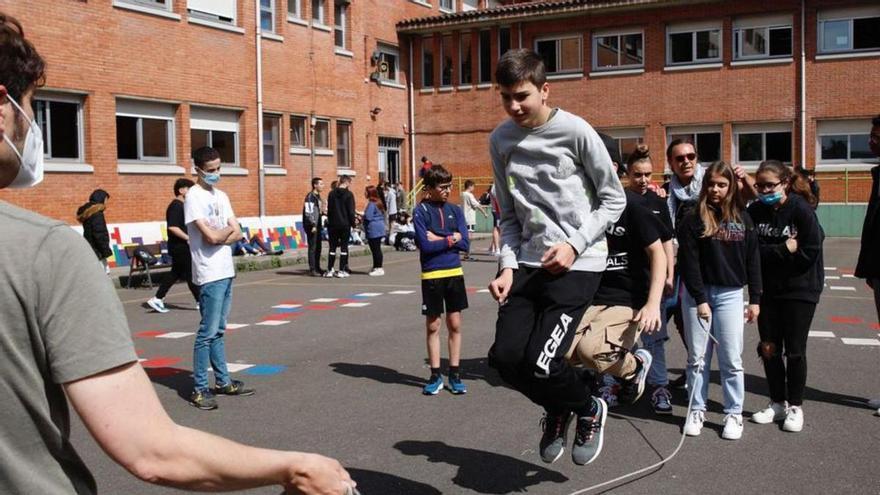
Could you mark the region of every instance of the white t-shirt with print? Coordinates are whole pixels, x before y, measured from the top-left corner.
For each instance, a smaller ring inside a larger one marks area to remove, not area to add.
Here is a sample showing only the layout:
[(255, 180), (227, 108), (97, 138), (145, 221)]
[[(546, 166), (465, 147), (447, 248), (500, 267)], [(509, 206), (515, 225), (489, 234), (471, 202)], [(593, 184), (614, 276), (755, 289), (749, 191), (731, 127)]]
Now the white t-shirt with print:
[(184, 202), (185, 220), (192, 260), (193, 282), (197, 285), (203, 285), (207, 283), (234, 277), (235, 273), (231, 245), (215, 245), (206, 242), (195, 222), (200, 219), (205, 219), (210, 227), (220, 230), (228, 226), (229, 219), (235, 216), (230, 202), (227, 195), (215, 187), (210, 190), (205, 189), (197, 184), (189, 189)]

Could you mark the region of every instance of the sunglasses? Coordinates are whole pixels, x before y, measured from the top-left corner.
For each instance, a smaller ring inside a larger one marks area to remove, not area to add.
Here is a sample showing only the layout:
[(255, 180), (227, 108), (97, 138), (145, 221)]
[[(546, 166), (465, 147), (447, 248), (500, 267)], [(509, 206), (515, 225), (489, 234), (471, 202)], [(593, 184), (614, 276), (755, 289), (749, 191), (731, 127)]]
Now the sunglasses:
[(679, 155), (674, 157), (677, 162), (679, 163), (683, 163), (687, 161), (694, 161), (696, 157), (696, 153), (687, 153), (689, 154)]

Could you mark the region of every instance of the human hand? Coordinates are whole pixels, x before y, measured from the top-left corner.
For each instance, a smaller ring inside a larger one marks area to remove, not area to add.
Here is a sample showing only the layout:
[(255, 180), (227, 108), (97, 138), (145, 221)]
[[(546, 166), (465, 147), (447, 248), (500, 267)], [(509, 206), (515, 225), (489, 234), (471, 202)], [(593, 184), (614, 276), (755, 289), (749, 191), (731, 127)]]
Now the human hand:
[(745, 312), (745, 318), (748, 323), (753, 323), (758, 317), (760, 313), (760, 306), (756, 304), (749, 304)]
[(651, 188), (657, 196), (661, 198), (661, 199), (665, 199), (667, 198), (667, 194), (666, 190), (661, 187), (652, 184)]
[(510, 289), (512, 285), (512, 276), (513, 270), (510, 268), (505, 268), (500, 273), (497, 278), (490, 282), (488, 287), (492, 296), (499, 304), (503, 304), (506, 300), (509, 294)]
[(454, 243), (455, 243), (459, 242), (462, 238), (462, 234), (460, 232), (456, 232), (452, 234), (453, 242)]
[(795, 236), (792, 236), (784, 242), (789, 252), (793, 254), (797, 251), (798, 247), (798, 243)]
[(674, 286), (674, 278), (667, 278), (664, 282), (664, 289), (663, 293), (664, 297), (671, 297), (674, 292), (675, 287)]
[(712, 314), (711, 309), (708, 303), (702, 303), (697, 306), (697, 317), (705, 321), (710, 323)]
[(290, 466), (287, 479), (284, 483), (285, 494), (296, 495), (340, 495), (351, 494), (356, 484), (337, 460), (315, 454), (302, 453), (300, 458)]
[(438, 235), (430, 231), (428, 231), (426, 235), (427, 236), (427, 240), (432, 242), (435, 241), (444, 240), (445, 238)]
[(544, 254), (541, 259), (542, 267), (553, 274), (558, 274), (568, 270), (572, 265), (576, 257), (575, 249), (568, 242), (561, 242), (549, 248)]
[(747, 174), (745, 170), (741, 165), (737, 164), (733, 166), (733, 170), (735, 175), (737, 179), (741, 181), (742, 180), (747, 176)]
[(654, 333), (660, 329), (661, 323), (661, 318), (659, 305), (646, 304), (634, 317), (633, 321), (638, 323), (638, 328), (640, 332), (644, 332), (648, 334)]

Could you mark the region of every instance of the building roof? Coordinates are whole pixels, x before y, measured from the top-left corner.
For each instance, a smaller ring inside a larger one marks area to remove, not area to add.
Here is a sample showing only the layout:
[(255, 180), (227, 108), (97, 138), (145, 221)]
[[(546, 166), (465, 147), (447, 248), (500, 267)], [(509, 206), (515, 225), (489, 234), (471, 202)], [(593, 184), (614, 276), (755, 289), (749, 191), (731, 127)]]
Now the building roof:
[(456, 27), (488, 25), (513, 21), (519, 22), (538, 19), (573, 17), (587, 12), (642, 9), (652, 7), (701, 3), (710, 3), (722, 0), (549, 0), (503, 5), (495, 8), (454, 13), (403, 20), (396, 25), (399, 33), (410, 33), (429, 32)]

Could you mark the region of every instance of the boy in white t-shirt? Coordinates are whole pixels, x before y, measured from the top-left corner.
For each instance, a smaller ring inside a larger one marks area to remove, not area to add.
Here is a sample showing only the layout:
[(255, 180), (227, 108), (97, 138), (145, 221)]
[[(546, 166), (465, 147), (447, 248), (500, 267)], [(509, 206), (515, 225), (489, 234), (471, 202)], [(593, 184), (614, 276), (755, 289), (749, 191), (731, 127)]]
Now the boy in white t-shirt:
[[(220, 154), (212, 147), (203, 147), (196, 150), (193, 156), (198, 175), (198, 183), (189, 190), (184, 203), (185, 217), (192, 259), (193, 282), (200, 287), (199, 303), (201, 314), (201, 320), (194, 344), (193, 370), (194, 388), (190, 403), (202, 410), (216, 409), (217, 405), (214, 394), (235, 395), (252, 395), (254, 390), (245, 388), (242, 382), (230, 379), (227, 368), (224, 339), (227, 319), (231, 304), (232, 284), (235, 274), (231, 246), (241, 238), (241, 230), (227, 195), (215, 187), (220, 178)], [(208, 386), (207, 368), (209, 364), (214, 369), (215, 385), (213, 392)]]

